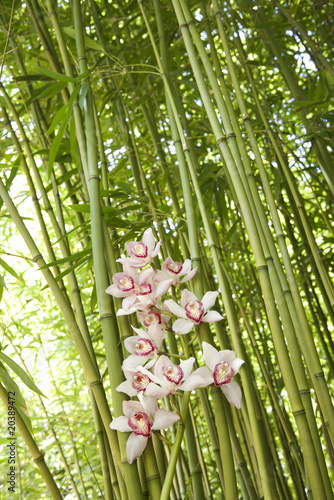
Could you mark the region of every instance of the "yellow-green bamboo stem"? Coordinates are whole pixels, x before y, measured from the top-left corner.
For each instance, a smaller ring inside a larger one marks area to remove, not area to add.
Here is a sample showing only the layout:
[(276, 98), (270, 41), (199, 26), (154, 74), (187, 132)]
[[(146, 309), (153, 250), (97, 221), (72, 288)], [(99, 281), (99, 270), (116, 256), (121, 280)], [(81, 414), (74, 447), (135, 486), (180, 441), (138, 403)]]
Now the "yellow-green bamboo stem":
[[(38, 447), (33, 437), (27, 427), (20, 414), (16, 410), (15, 418), (15, 422), (18, 429), (32, 456), (34, 461), (40, 472), (50, 493), (52, 499), (57, 500), (62, 500), (63, 497), (46, 463), (44, 458), (44, 454)], [(6, 407), (8, 406), (8, 397), (6, 389), (0, 383), (0, 397)]]

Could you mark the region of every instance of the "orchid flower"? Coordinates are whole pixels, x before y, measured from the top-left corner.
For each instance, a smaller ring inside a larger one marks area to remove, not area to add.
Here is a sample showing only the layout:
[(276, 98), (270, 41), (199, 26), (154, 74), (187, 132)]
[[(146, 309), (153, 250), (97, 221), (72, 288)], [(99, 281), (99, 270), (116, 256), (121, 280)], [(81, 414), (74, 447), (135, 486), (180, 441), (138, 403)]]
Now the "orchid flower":
[(154, 366), (153, 371), (155, 373), (150, 373), (146, 368), (138, 367), (139, 371), (145, 376), (150, 378), (150, 383), (147, 385), (145, 395), (160, 398), (167, 396), (169, 394), (173, 394), (180, 389), (182, 382), (190, 375), (195, 359), (192, 357), (186, 360), (181, 361), (180, 365), (173, 364), (167, 356), (162, 355)]
[(213, 382), (216, 387), (220, 387), (222, 391), (225, 395), (229, 403), (240, 409), (241, 405), (242, 395), (240, 387), (236, 382), (232, 380), (233, 376), (237, 374), (244, 361), (236, 356), (234, 352), (230, 350), (217, 351), (214, 347), (204, 341), (202, 344), (203, 357), (207, 366), (201, 367), (194, 371), (181, 386), (180, 390), (189, 391), (199, 387), (205, 387)]
[(161, 239), (155, 247), (155, 240), (152, 229), (150, 228), (144, 231), (142, 241), (138, 242), (134, 241), (127, 243), (127, 251), (130, 256), (129, 258), (121, 258), (116, 261), (123, 263), (127, 260), (131, 266), (138, 268), (143, 267), (152, 262), (153, 258), (155, 258), (158, 254), (162, 241)]
[(162, 409), (157, 409), (157, 399), (150, 397), (145, 397), (139, 393), (140, 402), (134, 401), (123, 401), (123, 411), (125, 416), (115, 417), (110, 424), (110, 428), (122, 432), (132, 432), (127, 440), (126, 449), (127, 462), (131, 464), (142, 454), (147, 444), (148, 439), (151, 435), (153, 430), (159, 430), (166, 429), (172, 426), (179, 418), (178, 414)]
[(107, 293), (113, 296), (123, 298), (122, 307), (117, 313), (117, 315), (131, 314), (138, 309), (147, 309), (156, 303), (158, 298), (167, 292), (172, 283), (171, 279), (164, 280), (158, 283), (152, 281), (154, 270), (149, 268), (139, 271), (137, 269), (130, 266), (129, 262), (125, 261), (123, 265), (124, 273), (116, 273), (112, 278), (114, 283), (106, 289)]
[(154, 322), (158, 322), (159, 325), (162, 330), (166, 329), (168, 325), (168, 322), (170, 318), (170, 316), (160, 314), (158, 311), (151, 310), (149, 311), (139, 311), (137, 312), (137, 316), (140, 322), (143, 326), (147, 328)]
[[(162, 266), (161, 271), (157, 271), (157, 273), (154, 278), (154, 280), (159, 282), (168, 279), (173, 279), (172, 285), (175, 286), (179, 285), (180, 283), (184, 283), (188, 281), (194, 277), (197, 271), (197, 268), (191, 270), (191, 259), (186, 259), (182, 265), (178, 262), (174, 262), (170, 256), (164, 262)], [(184, 276), (184, 278), (180, 280), (180, 276)]]
[(157, 353), (161, 346), (166, 332), (160, 328), (158, 322), (153, 322), (150, 326), (147, 331), (139, 329), (133, 327), (133, 329), (137, 334), (136, 336), (132, 336), (125, 339), (124, 345), (130, 354), (123, 363), (122, 368), (136, 368), (137, 366), (145, 364), (150, 359), (152, 360), (147, 367), (153, 366), (157, 358)]
[(222, 320), (223, 318), (218, 312), (214, 311), (207, 312), (214, 304), (218, 295), (218, 292), (208, 292), (203, 296), (202, 301), (199, 301), (193, 293), (186, 289), (182, 291), (181, 300), (181, 306), (177, 304), (174, 300), (166, 300), (163, 306), (167, 306), (168, 310), (180, 318), (173, 323), (173, 331), (178, 334), (185, 334), (190, 332), (194, 325), (204, 322), (208, 323)]
[(151, 377), (152, 375), (149, 371), (148, 374), (144, 373), (133, 367), (124, 365), (122, 368), (125, 376), (127, 380), (121, 383), (116, 389), (118, 392), (122, 392), (126, 394), (130, 397), (137, 396), (139, 392), (145, 392), (148, 386), (152, 381)]

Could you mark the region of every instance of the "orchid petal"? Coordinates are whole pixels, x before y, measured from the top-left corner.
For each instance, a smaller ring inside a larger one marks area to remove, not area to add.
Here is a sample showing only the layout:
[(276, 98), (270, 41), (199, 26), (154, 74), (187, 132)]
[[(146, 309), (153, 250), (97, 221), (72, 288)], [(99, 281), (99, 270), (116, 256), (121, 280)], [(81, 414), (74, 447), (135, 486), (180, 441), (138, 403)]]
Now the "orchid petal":
[(183, 275), (188, 274), (191, 270), (191, 266), (192, 264), (190, 259), (186, 259), (183, 264), (181, 274)]
[(149, 415), (154, 415), (157, 409), (157, 402), (156, 398), (144, 396), (142, 393), (139, 393), (138, 396), (137, 396), (145, 412)]
[(152, 229), (150, 228), (149, 228), (145, 230), (145, 231), (142, 238), (142, 242), (147, 246), (148, 252), (148, 256), (151, 256), (152, 253), (155, 245), (155, 240)]
[(234, 351), (226, 349), (219, 352), (219, 362), (226, 362), (230, 364), (236, 359), (236, 355)]
[(153, 322), (149, 327), (147, 332), (149, 337), (153, 342), (155, 346), (159, 349), (161, 346), (166, 333), (165, 331), (161, 329), (159, 323), (157, 322)]
[(113, 419), (113, 420), (109, 425), (111, 429), (117, 430), (121, 432), (131, 432), (132, 430), (130, 426), (128, 424), (128, 417), (124, 416), (120, 416)]
[(235, 360), (230, 363), (230, 365), (233, 370), (234, 374), (237, 374), (240, 368), (245, 362), (245, 361), (239, 358), (236, 358)]
[(171, 391), (167, 388), (163, 388), (158, 385), (154, 383), (150, 383), (147, 387), (147, 388), (145, 392), (146, 395), (149, 396), (156, 398), (162, 398), (168, 395)]
[(180, 335), (186, 334), (190, 332), (193, 328), (195, 324), (191, 321), (181, 318), (180, 318), (174, 322), (172, 328), (174, 332)]
[(188, 281), (194, 277), (196, 275), (198, 268), (196, 268), (194, 269), (188, 273), (186, 275), (180, 282), (180, 283), (184, 283)]
[(123, 299), (122, 303), (122, 307), (124, 310), (128, 310), (132, 307), (136, 300), (136, 295), (132, 294)]
[(211, 345), (206, 342), (202, 342), (202, 349), (204, 361), (211, 371), (213, 371), (215, 367), (221, 360), (219, 354), (219, 352)]
[(117, 311), (116, 316), (121, 316), (133, 314), (137, 309), (133, 307), (131, 308), (127, 310), (126, 310), (122, 308)]
[(137, 390), (132, 387), (132, 382), (129, 380), (127, 380), (123, 382), (118, 386), (116, 388), (117, 391), (120, 392), (127, 394), (130, 397), (132, 397), (137, 395)]
[(154, 421), (152, 427), (153, 430), (157, 430), (166, 429), (173, 425), (180, 417), (176, 413), (172, 412), (162, 409), (158, 409), (155, 413), (154, 417)]
[(114, 285), (111, 285), (105, 290), (108, 294), (113, 296), (116, 297), (122, 298), (128, 295), (129, 291), (123, 291), (118, 288), (116, 284), (112, 284)]
[(153, 269), (149, 267), (149, 268), (142, 270), (139, 273), (138, 280), (138, 284), (141, 284), (148, 281), (151, 277), (154, 272), (154, 270)]
[(235, 381), (231, 381), (231, 382), (222, 385), (221, 388), (227, 399), (229, 403), (233, 405), (238, 409), (241, 409), (242, 393), (240, 386)]
[(213, 383), (214, 381), (212, 374), (209, 369), (210, 368), (205, 367), (201, 367), (196, 370), (181, 384), (180, 389), (186, 391), (191, 391), (199, 387), (205, 387)]
[(126, 448), (126, 454), (128, 463), (131, 464), (142, 454), (145, 449), (147, 444), (148, 438), (142, 435), (137, 435), (134, 433), (132, 433), (127, 441)]
[(195, 301), (197, 301), (198, 300), (195, 294), (186, 289), (184, 289), (181, 295), (181, 304), (182, 308), (184, 308), (188, 302)]
[(215, 304), (217, 296), (219, 295), (219, 292), (215, 292), (212, 291), (208, 292), (203, 296), (202, 301), (204, 308), (205, 312), (209, 309)]
[(211, 311), (202, 317), (202, 322), (208, 323), (220, 321), (223, 319), (223, 315), (222, 317), (217, 311)]
[(195, 358), (191, 357), (189, 359), (182, 361), (181, 360), (180, 367), (182, 370), (184, 375), (184, 379), (186, 379), (190, 374), (192, 370), (194, 362), (195, 362)]
[(162, 240), (160, 240), (156, 246), (155, 250), (151, 253), (151, 255), (152, 259), (156, 257), (158, 254), (160, 249), (161, 243), (162, 245)]
[(157, 298), (165, 294), (169, 289), (173, 282), (173, 279), (168, 279), (162, 281), (157, 284), (155, 292), (155, 297)]
[(135, 413), (138, 412), (145, 412), (145, 410), (142, 405), (141, 402), (137, 401), (123, 401), (123, 412), (126, 417), (129, 418)]
[(170, 299), (164, 302), (164, 305), (168, 307), (169, 311), (175, 315), (182, 318), (186, 318), (186, 314), (183, 308), (178, 305), (174, 300)]

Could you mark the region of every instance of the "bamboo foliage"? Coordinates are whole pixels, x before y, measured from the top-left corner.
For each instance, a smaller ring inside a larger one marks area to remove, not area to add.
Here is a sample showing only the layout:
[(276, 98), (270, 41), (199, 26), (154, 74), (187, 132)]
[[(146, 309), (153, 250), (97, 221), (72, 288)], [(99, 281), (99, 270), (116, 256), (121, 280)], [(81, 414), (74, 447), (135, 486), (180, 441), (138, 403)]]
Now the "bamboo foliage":
[[(17, 390), (16, 488), (21, 498), (191, 499), (266, 499), (333, 498), (334, 449), (333, 364), (334, 293), (333, 282), (333, 76), (332, 7), (326, 3), (218, 1), (138, 1), (74, 0), (67, 2), (29, 0), (16, 4), (0, 1), (2, 27), (0, 97), (2, 127), (0, 193), (3, 240), (0, 247), (0, 285), (3, 335), (0, 354), (1, 398), (6, 408), (8, 392)], [(227, 386), (215, 384), (159, 398), (158, 411), (140, 394), (141, 407), (117, 388), (125, 381), (129, 339), (141, 325), (136, 314), (117, 314), (125, 302), (105, 292), (116, 281), (133, 242), (149, 235), (163, 241), (158, 255), (147, 261), (156, 274), (169, 256), (178, 264), (190, 259), (197, 273), (191, 280), (154, 302), (155, 314), (165, 298), (180, 303), (182, 287), (194, 293), (199, 301), (208, 291), (220, 292), (214, 309), (224, 317), (220, 322), (200, 323), (187, 335), (175, 334), (173, 313), (157, 356), (167, 355), (176, 367), (192, 356), (195, 368), (203, 367), (209, 352), (231, 350), (244, 363), (234, 378), (242, 389), (241, 409), (229, 404), (223, 393)], [(117, 424), (136, 405), (149, 421), (149, 434), (119, 432)], [(145, 450), (131, 461), (131, 441), (145, 438)], [(155, 416), (168, 414), (174, 423), (163, 431)], [(36, 477), (30, 455), (38, 466), (42, 477)]]

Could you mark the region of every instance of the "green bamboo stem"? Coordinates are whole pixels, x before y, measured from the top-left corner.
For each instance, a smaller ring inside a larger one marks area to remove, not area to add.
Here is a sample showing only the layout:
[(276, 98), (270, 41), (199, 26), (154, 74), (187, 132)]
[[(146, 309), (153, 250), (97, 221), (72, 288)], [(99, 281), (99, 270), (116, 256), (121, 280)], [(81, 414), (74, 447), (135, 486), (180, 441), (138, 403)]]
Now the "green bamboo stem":
[[(268, 28), (263, 27), (259, 30), (265, 41), (270, 47), (275, 56), (288, 85), (293, 96), (296, 100), (305, 99), (307, 98), (298, 84), (292, 70), (287, 65), (283, 57), (280, 49), (276, 41), (271, 32), (268, 31)], [(327, 151), (315, 134), (315, 143), (314, 147), (316, 156), (318, 160), (324, 176), (332, 193), (334, 194), (334, 175), (330, 167), (331, 163), (331, 159)], [(261, 24), (266, 24), (267, 19), (262, 8), (259, 8), (257, 14), (258, 18)], [(305, 110), (301, 110), (301, 117), (307, 129), (311, 132), (312, 128), (306, 116)]]
[[(71, 472), (70, 467), (57, 436), (55, 429), (54, 429), (49, 415), (44, 404), (42, 397), (38, 393), (37, 395), (40, 406), (48, 425), (48, 427), (52, 435), (57, 449), (61, 459), (64, 465), (65, 471), (68, 477), (68, 479), (74, 490), (76, 497), (80, 500), (81, 496), (79, 492), (75, 481)], [(10, 338), (9, 340), (16, 353), (19, 357), (23, 367), (30, 378), (32, 378), (21, 354), (17, 348), (12, 342)], [(88, 499), (86, 493), (84, 488), (84, 498)]]
[[(225, 157), (230, 154), (225, 145), (220, 140), (220, 136), (219, 125), (213, 109), (203, 80), (201, 77), (196, 58), (188, 34), (187, 26), (179, 10), (178, 2), (173, 2), (176, 10), (189, 55), (191, 59), (193, 67), (196, 68), (195, 77), (204, 102), (208, 111), (209, 118), (213, 126), (217, 141)], [(267, 266), (259, 265), (259, 274), (262, 278), (261, 280), (267, 307), (272, 312), (269, 315), (272, 329), (275, 333), (276, 342), (280, 342), (280, 352), (285, 358), (284, 364), (288, 370), (287, 360), (289, 363), (285, 345), (283, 346), (278, 319), (277, 313), (273, 305), (272, 291), (267, 280), (267, 274), (263, 274)], [(309, 447), (309, 435), (305, 426), (305, 420), (299, 424), (303, 429), (303, 439), (305, 439), (305, 447), (308, 451), (307, 461), (315, 467), (320, 472)], [(256, 229), (253, 221), (250, 216), (251, 214), (244, 204), (242, 211), (247, 226), (249, 226), (249, 237), (254, 240), (257, 235)], [(192, 177), (206, 231), (209, 236), (211, 230), (205, 222), (205, 210), (202, 210), (200, 192), (196, 188), (197, 181), (196, 177), (190, 169)], [(244, 188), (240, 181), (240, 179), (233, 170), (233, 162), (231, 157), (230, 165), (232, 168), (229, 169), (231, 174), (233, 173), (232, 180), (237, 183), (239, 193), (242, 193)], [(252, 246), (257, 261), (263, 259), (259, 252), (261, 248), (255, 240)], [(291, 377), (286, 377), (286, 383), (288, 382), (290, 393), (297, 397), (297, 393), (293, 387), (294, 381)], [(318, 475), (317, 479), (313, 478), (314, 487), (319, 493), (323, 490)], [(269, 484), (267, 480), (266, 485), (268, 498), (271, 498), (272, 492), (269, 488)], [(247, 198), (243, 196), (239, 198), (241, 205), (245, 203)], [(260, 470), (266, 470), (264, 462)], [(211, 246), (210, 237), (209, 238), (209, 246)], [(299, 405), (301, 403), (299, 398)]]
[[(52, 499), (59, 500), (64, 499), (46, 463), (44, 458), (44, 454), (38, 447), (33, 437), (26, 426), (26, 425), (22, 418), (17, 411), (15, 414), (15, 423), (32, 456), (34, 461), (40, 472), (51, 495)], [(0, 384), (0, 397), (7, 408), (8, 402), (8, 396), (6, 390), (2, 384)]]
[[(93, 413), (96, 436), (98, 444), (104, 483), (105, 494), (106, 498), (111, 498), (110, 491), (110, 475), (108, 469), (108, 462), (106, 452), (106, 448), (110, 445), (104, 444), (103, 427), (102, 423), (91, 389), (89, 393)], [(84, 493), (85, 498), (88, 497), (82, 475), (82, 470), (79, 459), (72, 430), (68, 420), (66, 411), (56, 382), (50, 365), (50, 361), (44, 348), (41, 337), (39, 337), (40, 344), (47, 362), (51, 379), (60, 403), (60, 406), (67, 422), (67, 427), (71, 441), (76, 464), (78, 470), (80, 482)], [(114, 471), (113, 479), (117, 482), (116, 474)], [(113, 460), (111, 456), (111, 464), (113, 467)], [(118, 489), (118, 483), (113, 487)]]
[(148, 485), (150, 494), (152, 499), (156, 499), (160, 498), (161, 490), (161, 480), (160, 475), (155, 456), (152, 440), (150, 438), (143, 454), (144, 461), (146, 474), (146, 478)]
[[(32, 255), (32, 259), (38, 266), (41, 270), (43, 275), (55, 298), (71, 333), (81, 359), (83, 367), (91, 387), (99, 409), (118, 468), (118, 472), (121, 469), (120, 464), (120, 458), (116, 433), (110, 429), (109, 424), (111, 421), (111, 416), (110, 411), (102, 385), (100, 377), (91, 358), (76, 321), (72, 310), (59, 288), (53, 276), (47, 267), (45, 262), (29, 232), (25, 226), (2, 181), (0, 179), (0, 194), (13, 220)], [(119, 482), (122, 477), (118, 475)]]
[[(192, 180), (195, 190), (199, 204), (201, 213), (205, 227), (206, 232), (209, 237), (209, 246), (213, 254), (213, 242), (211, 241), (209, 236), (211, 232), (209, 223), (205, 212), (205, 208), (202, 201), (202, 197), (198, 189), (198, 182), (195, 174), (191, 169), (190, 171)], [(195, 76), (197, 80), (202, 97), (203, 102), (207, 102), (210, 101), (207, 91), (206, 87), (203, 80), (199, 78), (200, 73), (199, 69), (196, 64), (198, 62), (194, 59), (193, 63), (197, 70), (195, 73)], [(187, 37), (188, 34), (186, 29), (186, 25), (183, 18), (179, 10), (178, 14), (179, 16), (179, 21), (183, 35), (185, 39), (189, 40), (187, 44), (186, 42), (188, 52), (190, 57), (194, 53), (190, 41)], [(215, 124), (215, 133), (221, 135), (220, 128), (218, 121), (213, 111), (211, 112), (211, 108), (209, 108), (210, 113), (208, 113), (211, 118)], [(261, 467), (262, 474), (265, 474), (266, 467), (265, 460), (263, 460), (263, 467)], [(268, 498), (272, 497), (271, 496), (271, 491), (269, 487), (269, 480), (268, 483)], [(215, 266), (218, 273), (219, 263), (216, 262)], [(191, 164), (187, 156), (188, 166)], [(175, 1), (174, 7), (178, 7)], [(221, 288), (222, 287), (221, 280), (219, 280)], [(259, 437), (258, 441), (259, 445), (261, 441)], [(186, 146), (184, 146), (186, 153), (187, 155)], [(218, 143), (219, 139), (218, 137), (217, 141)], [(219, 145), (223, 143), (220, 142)]]
[[(253, 151), (256, 157), (267, 200), (268, 200), (280, 249), (287, 273), (287, 277), (291, 291), (294, 304), (289, 300), (290, 296), (286, 295), (292, 318), (298, 319), (298, 323), (295, 330), (299, 340), (299, 344), (304, 355), (312, 378), (312, 382), (318, 395), (322, 409), (325, 415), (328, 423), (334, 421), (334, 410), (329, 395), (325, 379), (309, 326), (302, 303), (286, 245), (284, 235), (264, 167), (252, 129), (250, 121), (246, 119), (245, 123), (248, 134), (252, 144)], [(232, 70), (233, 64), (229, 54), (227, 41), (221, 24), (220, 34), (224, 42), (224, 49), (230, 62), (230, 68), (232, 77), (238, 97), (241, 112), (246, 116), (246, 109), (241, 94), (236, 77)], [(252, 82), (254, 96), (256, 97), (258, 108), (265, 126), (270, 134), (270, 127), (263, 113), (256, 91), (255, 86)], [(281, 275), (281, 281), (286, 281), (284, 275)], [(298, 196), (295, 187), (294, 194)], [(220, 11), (216, 11), (219, 15), (221, 15)], [(217, 23), (219, 20), (219, 16), (217, 16)], [(293, 186), (291, 182), (289, 187)], [(273, 145), (276, 141), (272, 141)], [(285, 287), (287, 291), (287, 285)]]
[[(117, 345), (119, 336), (115, 328), (117, 324), (114, 319), (114, 314), (109, 296), (105, 293), (108, 283), (104, 253), (104, 237), (101, 213), (100, 200), (99, 174), (97, 163), (97, 150), (93, 103), (93, 99), (88, 79), (86, 83), (88, 90), (85, 105), (85, 119), (88, 168), (87, 169), (87, 183), (89, 187), (92, 240), (93, 255), (98, 305), (106, 354), (107, 363), (109, 371), (113, 398), (114, 412), (116, 416), (122, 414), (122, 402), (126, 398), (116, 390), (116, 388), (123, 380), (119, 350)], [(74, 0), (73, 5), (73, 15), (76, 37), (79, 67), (82, 73), (88, 70), (84, 42), (80, 0)], [(129, 499), (143, 497), (138, 492), (140, 484), (136, 463), (131, 466), (124, 462), (123, 467)], [(122, 445), (121, 449), (124, 454), (126, 436), (119, 432), (119, 440)]]

